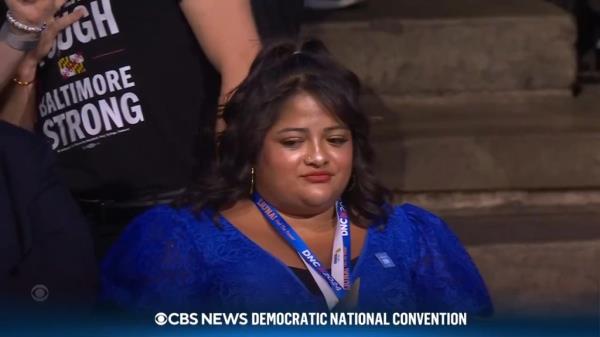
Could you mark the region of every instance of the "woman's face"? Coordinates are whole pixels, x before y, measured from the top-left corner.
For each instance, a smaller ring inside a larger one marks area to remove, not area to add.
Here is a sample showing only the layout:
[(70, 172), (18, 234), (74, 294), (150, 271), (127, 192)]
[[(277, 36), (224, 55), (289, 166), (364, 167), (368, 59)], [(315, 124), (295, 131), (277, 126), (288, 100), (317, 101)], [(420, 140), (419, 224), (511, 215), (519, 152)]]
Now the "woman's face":
[(257, 191), (278, 209), (291, 215), (306, 216), (325, 211), (334, 205), (336, 199), (340, 198), (352, 174), (353, 150), (351, 132), (334, 114), (330, 113), (316, 100), (307, 93), (299, 93), (284, 103), (279, 118), (266, 134), (255, 170)]

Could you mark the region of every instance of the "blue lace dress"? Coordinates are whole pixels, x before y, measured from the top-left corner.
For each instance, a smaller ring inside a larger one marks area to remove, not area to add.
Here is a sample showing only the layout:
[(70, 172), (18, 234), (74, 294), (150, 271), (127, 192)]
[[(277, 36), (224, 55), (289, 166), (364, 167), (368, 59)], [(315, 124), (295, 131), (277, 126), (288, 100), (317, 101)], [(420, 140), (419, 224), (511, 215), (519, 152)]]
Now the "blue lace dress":
[[(211, 221), (212, 214), (209, 210), (196, 215), (188, 210), (161, 206), (152, 209), (133, 221), (108, 253), (101, 267), (101, 298), (122, 307), (134, 310), (187, 311), (319, 311), (328, 310), (323, 297), (312, 293), (287, 266), (257, 245), (224, 219), (219, 227)], [(465, 312), (483, 315), (492, 313), (492, 305), (484, 283), (472, 261), (455, 236), (438, 217), (420, 208), (410, 205), (396, 206), (386, 224), (376, 224), (370, 227), (360, 256), (351, 273), (352, 282), (359, 280), (357, 311), (420, 311)]]

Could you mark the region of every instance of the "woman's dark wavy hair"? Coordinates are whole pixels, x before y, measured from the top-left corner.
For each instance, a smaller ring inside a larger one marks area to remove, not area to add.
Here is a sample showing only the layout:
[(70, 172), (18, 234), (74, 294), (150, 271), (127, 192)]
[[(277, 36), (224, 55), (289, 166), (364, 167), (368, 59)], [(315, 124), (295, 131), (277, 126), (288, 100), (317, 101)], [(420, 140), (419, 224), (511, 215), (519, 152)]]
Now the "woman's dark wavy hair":
[(369, 122), (359, 103), (360, 83), (356, 75), (332, 59), (323, 43), (318, 40), (307, 40), (299, 45), (295, 43), (282, 41), (264, 47), (252, 64), (248, 75), (231, 96), (223, 111), (227, 127), (221, 137), (217, 160), (210, 174), (189, 189), (185, 200), (195, 211), (208, 207), (219, 210), (249, 196), (251, 180), (250, 171), (258, 158), (266, 134), (278, 118), (283, 103), (298, 93), (307, 93), (317, 100), (329, 111), (335, 114), (350, 130), (353, 138), (353, 173), (348, 187), (341, 197), (350, 212), (352, 220), (359, 224), (370, 224), (377, 220), (386, 221), (389, 212), (387, 204), (391, 193), (376, 180), (372, 170), (374, 155), (369, 139)]

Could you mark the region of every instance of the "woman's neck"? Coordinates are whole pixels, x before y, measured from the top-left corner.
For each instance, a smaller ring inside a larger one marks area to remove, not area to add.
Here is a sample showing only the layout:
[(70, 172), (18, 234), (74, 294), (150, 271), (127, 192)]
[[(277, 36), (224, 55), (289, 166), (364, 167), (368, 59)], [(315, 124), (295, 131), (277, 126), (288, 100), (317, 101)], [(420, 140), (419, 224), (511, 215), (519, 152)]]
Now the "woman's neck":
[[(265, 201), (275, 209), (276, 209), (280, 216), (297, 232), (312, 233), (317, 234), (329, 231), (335, 227), (336, 222), (335, 205), (326, 205), (323, 207), (286, 205), (271, 201), (263, 197)], [(256, 206), (252, 200), (248, 200), (258, 212), (260, 207)]]
[[(306, 210), (302, 212), (288, 210), (284, 207), (277, 207), (276, 205), (270, 204), (276, 209), (279, 214), (295, 231), (307, 233), (313, 233), (317, 234), (329, 231), (335, 228), (336, 221), (335, 206), (333, 205), (323, 210), (315, 209), (313, 212)], [(252, 199), (243, 199), (236, 202), (233, 206), (220, 211), (225, 217), (234, 219), (238, 217), (247, 218), (251, 213), (255, 213), (259, 218), (264, 219), (264, 216)]]
[(335, 208), (330, 206), (327, 210), (313, 214), (303, 215), (296, 215), (292, 213), (283, 211), (279, 211), (280, 214), (296, 231), (310, 233), (308, 232), (317, 233), (326, 232), (335, 227)]

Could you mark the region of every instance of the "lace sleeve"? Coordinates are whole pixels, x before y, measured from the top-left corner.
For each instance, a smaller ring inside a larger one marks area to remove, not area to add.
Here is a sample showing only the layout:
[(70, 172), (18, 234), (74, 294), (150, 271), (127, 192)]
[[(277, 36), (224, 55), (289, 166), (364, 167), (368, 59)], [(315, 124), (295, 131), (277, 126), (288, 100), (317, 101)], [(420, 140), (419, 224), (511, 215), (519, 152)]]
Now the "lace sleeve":
[(419, 309), (423, 311), (435, 311), (466, 312), (478, 315), (490, 315), (493, 311), (493, 306), (487, 291), (485, 284), (472, 260), (457, 238), (440, 218), (424, 210), (412, 205), (405, 205), (403, 208), (409, 219), (416, 228), (417, 236), (417, 263), (414, 277)]
[(195, 221), (194, 217), (169, 207), (162, 206), (154, 208), (135, 219), (125, 230), (122, 235), (108, 253), (101, 266), (101, 299), (105, 302), (135, 311), (182, 309), (191, 309), (200, 310), (205, 296), (207, 274), (203, 267), (203, 261), (195, 246), (191, 235), (188, 235), (187, 227)]

